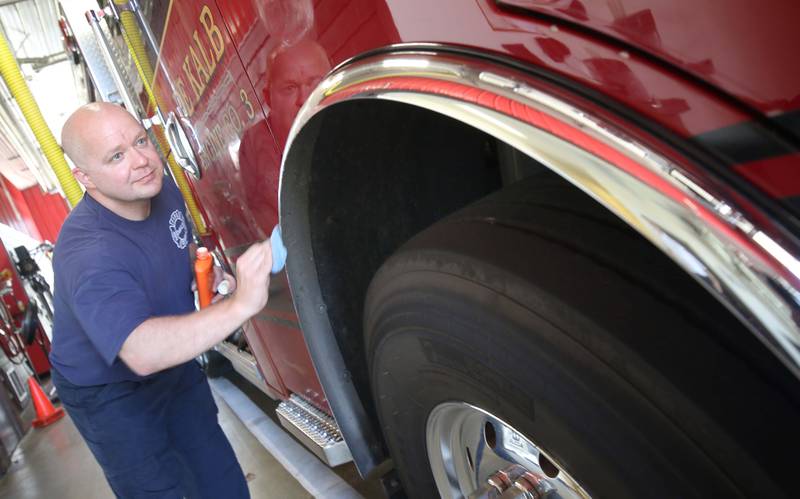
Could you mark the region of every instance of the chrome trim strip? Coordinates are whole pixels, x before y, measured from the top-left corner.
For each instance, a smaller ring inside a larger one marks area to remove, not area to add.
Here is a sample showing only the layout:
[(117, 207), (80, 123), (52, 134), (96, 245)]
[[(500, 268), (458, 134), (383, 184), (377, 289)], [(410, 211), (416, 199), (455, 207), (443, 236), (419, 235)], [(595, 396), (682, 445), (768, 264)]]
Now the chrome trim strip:
[(254, 357), (250, 354), (240, 350), (223, 340), (212, 348), (229, 360), (233, 366), (234, 370), (271, 398), (275, 398), (274, 394), (267, 386), (259, 371)]
[[(437, 55), (433, 46), (420, 51), (399, 48), (400, 52), (380, 54), (341, 65), (321, 83), (301, 109), (289, 135), (286, 151), (290, 150), (297, 136), (309, 120), (332, 104), (355, 99), (385, 99), (425, 108), (459, 120), (504, 141), (543, 163), (615, 213), (668, 255), (707, 289), (757, 335), (796, 376), (800, 377), (800, 254), (792, 236), (775, 227), (760, 226), (755, 220), (766, 220), (764, 216), (754, 217), (755, 207), (738, 205), (721, 184), (707, 173), (690, 165), (679, 165), (631, 137), (567, 102), (538, 90), (533, 80), (526, 74), (461, 55)], [(435, 90), (391, 88), (384, 83), (400, 77), (419, 78), (444, 85), (457, 83), (512, 100), (537, 113), (543, 113), (584, 133), (628, 158), (640, 171), (634, 171), (606, 161), (544, 130), (513, 117)], [(281, 189), (283, 185), (286, 153), (281, 170)]]

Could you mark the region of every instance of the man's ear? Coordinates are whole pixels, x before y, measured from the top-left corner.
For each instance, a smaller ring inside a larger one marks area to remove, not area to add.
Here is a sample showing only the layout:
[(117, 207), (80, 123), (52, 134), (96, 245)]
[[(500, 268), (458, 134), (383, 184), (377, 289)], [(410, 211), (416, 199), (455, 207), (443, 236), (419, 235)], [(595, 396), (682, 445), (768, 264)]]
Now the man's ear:
[(72, 174), (85, 188), (90, 189), (95, 187), (95, 184), (91, 180), (87, 174), (79, 168), (77, 167), (72, 169)]

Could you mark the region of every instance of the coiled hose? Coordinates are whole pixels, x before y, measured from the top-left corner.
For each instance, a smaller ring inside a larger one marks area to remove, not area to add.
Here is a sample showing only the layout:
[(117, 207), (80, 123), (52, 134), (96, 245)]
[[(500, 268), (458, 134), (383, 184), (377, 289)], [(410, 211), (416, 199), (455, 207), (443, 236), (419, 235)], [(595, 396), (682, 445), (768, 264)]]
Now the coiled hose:
[(0, 32), (0, 72), (6, 84), (17, 103), (48, 161), (55, 173), (61, 187), (67, 198), (70, 207), (74, 207), (81, 199), (83, 195), (82, 189), (71, 173), (71, 169), (66, 161), (62, 150), (45, 121), (38, 106), (31, 93), (25, 81), (15, 57), (9, 46), (4, 34)]

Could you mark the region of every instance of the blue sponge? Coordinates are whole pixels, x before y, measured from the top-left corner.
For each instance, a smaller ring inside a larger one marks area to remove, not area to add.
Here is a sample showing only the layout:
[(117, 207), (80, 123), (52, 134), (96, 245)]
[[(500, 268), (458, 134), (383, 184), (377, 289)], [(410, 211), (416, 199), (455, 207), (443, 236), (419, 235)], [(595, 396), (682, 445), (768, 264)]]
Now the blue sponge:
[(270, 241), (272, 252), (272, 257), (273, 259), (271, 273), (275, 274), (281, 271), (284, 267), (287, 255), (287, 251), (282, 240), (280, 225), (276, 225), (271, 234)]

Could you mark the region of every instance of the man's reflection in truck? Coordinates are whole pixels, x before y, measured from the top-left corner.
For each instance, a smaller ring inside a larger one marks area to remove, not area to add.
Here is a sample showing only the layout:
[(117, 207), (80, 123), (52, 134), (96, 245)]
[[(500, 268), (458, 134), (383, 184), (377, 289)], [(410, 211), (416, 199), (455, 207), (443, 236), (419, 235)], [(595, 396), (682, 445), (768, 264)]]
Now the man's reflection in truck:
[[(315, 40), (304, 38), (291, 46), (278, 46), (269, 56), (268, 81), (262, 96), (269, 110), (267, 119), (258, 121), (244, 132), (239, 149), (240, 171), (248, 206), (266, 235), (277, 222), (277, 210), (278, 180), (281, 156), (292, 124), (300, 108), (310, 94), (331, 68), (329, 58), (323, 49)], [(270, 129), (275, 140), (271, 138)]]

